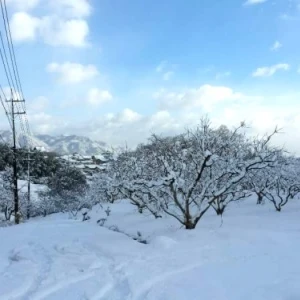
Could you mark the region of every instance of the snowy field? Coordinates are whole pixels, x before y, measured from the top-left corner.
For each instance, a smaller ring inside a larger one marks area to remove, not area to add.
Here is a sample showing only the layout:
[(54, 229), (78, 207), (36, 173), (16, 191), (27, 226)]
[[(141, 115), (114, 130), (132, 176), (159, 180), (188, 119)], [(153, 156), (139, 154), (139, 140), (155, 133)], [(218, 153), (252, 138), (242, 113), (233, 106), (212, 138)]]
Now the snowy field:
[(112, 212), (104, 226), (115, 225), (127, 234), (136, 235), (138, 230), (149, 243), (145, 244), (139, 243), (122, 233), (112, 231), (98, 225), (96, 221), (106, 216), (103, 210), (95, 208), (89, 221), (72, 220), (65, 214), (52, 215), (46, 218), (39, 218), (18, 226), (0, 228), (0, 300), (78, 300), (166, 300), (300, 300), (300, 203), (289, 203), (280, 214), (270, 205), (258, 206), (251, 200), (237, 204), (232, 204), (225, 213), (222, 224), (220, 219), (212, 211), (208, 213), (195, 230), (187, 231), (180, 227), (178, 223), (168, 218), (155, 220), (150, 216), (137, 214), (132, 206), (124, 202), (109, 206)]

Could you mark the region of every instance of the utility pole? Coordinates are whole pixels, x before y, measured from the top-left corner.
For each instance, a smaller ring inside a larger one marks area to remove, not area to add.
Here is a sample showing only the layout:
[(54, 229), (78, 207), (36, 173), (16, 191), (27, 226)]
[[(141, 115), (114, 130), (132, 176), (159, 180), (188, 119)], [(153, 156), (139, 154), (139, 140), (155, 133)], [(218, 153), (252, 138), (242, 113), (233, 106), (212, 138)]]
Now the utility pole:
[(16, 112), (15, 109), (15, 103), (24, 102), (24, 100), (14, 100), (14, 95), (12, 89), (11, 90), (11, 100), (6, 100), (7, 102), (11, 102), (11, 117), (12, 121), (13, 141), (13, 180), (14, 200), (14, 208), (15, 220), (15, 224), (19, 224), (20, 220), (19, 204), (18, 189), (18, 180), (17, 159), (17, 154), (16, 135), (15, 116), (18, 115), (25, 114), (25, 112)]
[(30, 159), (30, 153), (31, 155), (30, 149), (27, 154), (28, 156), (26, 160), (27, 161), (28, 175), (27, 174), (28, 178), (27, 180), (28, 182), (28, 186), (27, 203), (27, 219), (31, 218), (30, 217), (31, 208), (30, 210), (31, 203), (31, 180), (30, 167), (30, 162), (34, 160), (32, 159)]

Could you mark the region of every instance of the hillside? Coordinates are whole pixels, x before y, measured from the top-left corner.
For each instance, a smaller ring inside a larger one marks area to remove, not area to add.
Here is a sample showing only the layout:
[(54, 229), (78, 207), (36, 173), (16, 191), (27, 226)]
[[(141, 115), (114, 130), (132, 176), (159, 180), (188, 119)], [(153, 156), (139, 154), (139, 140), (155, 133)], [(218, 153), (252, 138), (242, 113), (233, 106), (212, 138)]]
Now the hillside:
[[(107, 146), (104, 142), (98, 141), (94, 141), (87, 137), (80, 136), (74, 135), (60, 135), (56, 136), (48, 135), (35, 135), (32, 140), (32, 144), (36, 147), (42, 148), (46, 151), (53, 151), (59, 154), (64, 155), (69, 154), (78, 153), (82, 155), (94, 155), (103, 153), (107, 150)], [(0, 131), (6, 143), (11, 143), (12, 139), (12, 135), (10, 131)], [(24, 145), (24, 141), (26, 144), (26, 137), (19, 135), (18, 140), (20, 145)]]
[(135, 235), (138, 229), (149, 244), (142, 244), (121, 233), (96, 225), (97, 218), (106, 217), (104, 211), (96, 207), (91, 214), (91, 220), (84, 222), (69, 219), (67, 214), (59, 214), (31, 220), (25, 224), (0, 229), (0, 240), (5, 241), (0, 248), (0, 300), (12, 299), (49, 300), (63, 299), (68, 300), (164, 300), (209, 299), (228, 300), (295, 300), (300, 298), (300, 272), (298, 255), (300, 226), (299, 219), (299, 203), (295, 202), (279, 215), (269, 203), (262, 207), (249, 200), (241, 205), (234, 204), (228, 209), (223, 221), (212, 212), (205, 217), (197, 229), (188, 232), (180, 228), (176, 222), (167, 217), (157, 221), (148, 216), (136, 214), (133, 207), (124, 201), (110, 206), (111, 214), (108, 218), (106, 226), (114, 225), (124, 232)]

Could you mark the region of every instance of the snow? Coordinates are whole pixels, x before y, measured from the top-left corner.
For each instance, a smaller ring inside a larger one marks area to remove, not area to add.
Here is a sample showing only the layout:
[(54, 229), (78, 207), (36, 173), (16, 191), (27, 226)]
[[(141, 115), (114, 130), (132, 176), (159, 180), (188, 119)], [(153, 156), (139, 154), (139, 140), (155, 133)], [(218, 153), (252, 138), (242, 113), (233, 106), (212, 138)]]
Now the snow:
[(94, 155), (95, 158), (100, 160), (106, 162), (107, 160), (103, 155), (99, 154), (98, 155)]
[(205, 153), (205, 157), (213, 156), (212, 155), (212, 153), (208, 150), (206, 150)]
[(86, 165), (87, 168), (92, 169), (97, 169), (97, 165), (89, 164), (91, 165)]
[[(30, 186), (31, 189), (30, 190), (31, 200), (36, 201), (39, 199), (38, 194), (39, 192), (43, 192), (47, 190), (47, 186), (42, 184), (35, 184), (31, 183)], [(28, 191), (28, 182), (25, 180), (18, 180), (19, 191), (22, 193), (27, 193)]]
[[(81, 299), (98, 300), (184, 300), (188, 299), (217, 300), (300, 300), (300, 263), (299, 259), (300, 239), (300, 204), (298, 199), (288, 204), (281, 213), (276, 212), (271, 205), (257, 206), (254, 199), (230, 205), (223, 218), (223, 222), (211, 210), (200, 222), (196, 229), (188, 231), (181, 228), (175, 220), (168, 218), (155, 220), (150, 216), (137, 213), (134, 207), (124, 201), (109, 206), (111, 211), (110, 215), (106, 217), (105, 210), (96, 207), (89, 213), (92, 219), (86, 222), (69, 219), (67, 214), (57, 214), (44, 218), (37, 218), (18, 226), (0, 228), (0, 300), (77, 300)], [(126, 234), (112, 231), (95, 223), (99, 218), (107, 218), (105, 226), (115, 225)], [(136, 235), (138, 230), (149, 244), (141, 244), (127, 236)]]

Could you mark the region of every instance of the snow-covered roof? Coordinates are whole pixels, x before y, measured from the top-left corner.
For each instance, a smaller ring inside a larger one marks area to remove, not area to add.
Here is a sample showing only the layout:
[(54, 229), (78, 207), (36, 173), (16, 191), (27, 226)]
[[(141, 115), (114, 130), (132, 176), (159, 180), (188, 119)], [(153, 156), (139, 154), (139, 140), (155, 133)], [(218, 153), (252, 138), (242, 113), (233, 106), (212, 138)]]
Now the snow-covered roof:
[(108, 161), (107, 160), (103, 155), (100, 154), (98, 155), (93, 156), (97, 159), (104, 161)]
[(84, 163), (87, 164), (93, 164), (93, 161), (91, 160), (84, 160)]
[(105, 165), (100, 165), (102, 166), (97, 166), (98, 169), (102, 170), (106, 170), (107, 166)]
[(95, 165), (86, 165), (87, 168), (91, 169), (95, 169), (99, 166)]

